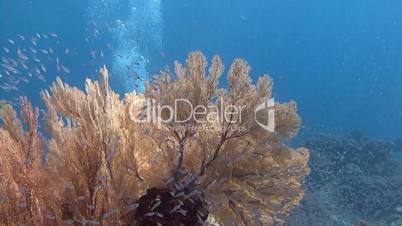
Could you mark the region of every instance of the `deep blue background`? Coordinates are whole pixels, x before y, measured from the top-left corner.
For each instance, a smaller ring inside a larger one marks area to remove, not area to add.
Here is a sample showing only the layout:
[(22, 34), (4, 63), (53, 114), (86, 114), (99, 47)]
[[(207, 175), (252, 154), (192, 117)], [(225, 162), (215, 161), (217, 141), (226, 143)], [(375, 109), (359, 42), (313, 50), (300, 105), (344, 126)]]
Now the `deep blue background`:
[[(248, 1), (227, 0), (171, 0), (163, 2), (163, 48), (160, 54), (155, 54), (150, 67), (150, 72), (156, 72), (165, 64), (171, 65), (174, 59), (184, 60), (190, 50), (202, 50), (209, 57), (220, 53), (227, 69), (232, 59), (239, 56), (247, 59), (253, 69), (254, 77), (267, 72), (274, 78), (275, 85), (274, 89), (275, 97), (281, 101), (296, 99), (304, 122), (302, 136), (323, 132), (344, 133), (354, 129), (360, 129), (368, 135), (384, 138), (400, 138), (402, 134), (402, 2), (397, 0), (257, 0)], [(35, 0), (0, 0), (0, 44), (4, 44), (7, 38), (17, 33), (29, 35), (35, 32), (57, 32), (66, 44), (77, 52), (72, 63), (74, 74), (64, 79), (76, 85), (82, 85), (85, 77), (91, 73), (86, 64), (89, 58), (90, 47), (84, 42), (86, 21), (85, 10), (89, 2), (82, 0), (45, 1)], [(20, 88), (20, 92), (39, 102), (37, 96), (40, 88), (46, 88), (49, 84), (31, 82), (28, 86)], [(0, 91), (2, 98), (10, 95)]]

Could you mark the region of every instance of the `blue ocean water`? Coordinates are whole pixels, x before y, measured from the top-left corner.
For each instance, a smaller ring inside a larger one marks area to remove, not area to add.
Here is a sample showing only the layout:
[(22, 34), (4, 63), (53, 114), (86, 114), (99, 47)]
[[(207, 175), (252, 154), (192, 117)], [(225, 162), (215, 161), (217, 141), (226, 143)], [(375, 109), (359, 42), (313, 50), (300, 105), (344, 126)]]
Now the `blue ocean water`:
[[(19, 95), (26, 95), (37, 105), (42, 106), (39, 95), (40, 90), (47, 89), (58, 75), (69, 83), (82, 88), (85, 78), (97, 78), (98, 69), (105, 64), (112, 70), (112, 87), (120, 92), (133, 89), (142, 90), (142, 80), (148, 79), (166, 65), (172, 66), (174, 60), (184, 61), (189, 51), (202, 50), (210, 60), (214, 54), (220, 54), (227, 68), (235, 57), (245, 58), (252, 67), (254, 77), (267, 73), (274, 78), (274, 96), (281, 101), (296, 100), (303, 123), (300, 135), (295, 139), (301, 142), (322, 133), (340, 135), (357, 130), (374, 139), (400, 139), (402, 135), (402, 2), (395, 0), (254, 0), (250, 1), (230, 0), (82, 0), (0, 0), (0, 57), (13, 58), (18, 57), (18, 49), (29, 51), (35, 42), (38, 50), (45, 50), (38, 62), (30, 60), (27, 66), (33, 70), (28, 82), (18, 81), (20, 74), (6, 74), (4, 68), (0, 68), (0, 99), (14, 101)], [(39, 69), (45, 78), (37, 78), (35, 69)]]
[[(359, 129), (372, 136), (384, 138), (399, 138), (402, 132), (402, 25), (401, 2), (395, 1), (380, 2), (372, 0), (338, 1), (274, 1), (256, 0), (249, 3), (236, 0), (204, 1), (187, 0), (159, 1), (112, 0), (92, 1), (75, 0), (65, 1), (2, 0), (0, 6), (0, 46), (8, 46), (7, 38), (16, 39), (16, 35), (32, 36), (36, 33), (57, 33), (60, 44), (48, 43), (49, 47), (72, 50), (72, 54), (64, 57), (72, 72), (63, 78), (79, 87), (85, 77), (96, 76), (95, 70), (103, 64), (128, 75), (124, 65), (134, 61), (133, 70), (142, 76), (152, 75), (165, 65), (172, 65), (173, 60), (185, 58), (190, 50), (202, 50), (209, 57), (219, 53), (227, 65), (236, 57), (246, 58), (253, 68), (253, 75), (258, 76), (263, 73), (268, 73), (275, 79), (275, 94), (281, 100), (293, 99), (298, 102), (306, 133), (326, 132), (341, 133), (354, 129)], [(47, 87), (57, 74), (48, 70), (46, 82), (31, 81), (28, 85), (21, 84), (17, 92), (8, 93), (0, 89), (2, 97), (14, 96), (18, 93), (35, 98), (39, 90)], [(115, 87), (121, 90), (130, 89), (130, 78), (125, 75), (115, 79)], [(103, 51), (104, 58), (91, 59), (92, 51)], [(121, 60), (116, 54), (123, 55)], [(109, 43), (114, 45), (107, 49)]]
[(210, 55), (217, 53), (221, 54), (227, 65), (236, 55), (245, 58), (252, 65), (254, 75), (269, 73), (274, 79), (276, 96), (283, 100), (295, 99), (298, 103), (306, 129), (340, 133), (353, 129), (362, 129), (365, 133), (378, 137), (396, 138), (401, 136), (402, 102), (401, 92), (402, 88), (402, 75), (400, 62), (402, 58), (401, 5), (400, 1), (345, 1), (341, 0), (319, 1), (254, 1), (247, 3), (240, 1), (223, 0), (221, 1), (187, 1), (181, 4), (166, 4), (164, 13), (165, 17), (164, 44), (170, 51), (182, 56), (191, 49), (202, 49)]

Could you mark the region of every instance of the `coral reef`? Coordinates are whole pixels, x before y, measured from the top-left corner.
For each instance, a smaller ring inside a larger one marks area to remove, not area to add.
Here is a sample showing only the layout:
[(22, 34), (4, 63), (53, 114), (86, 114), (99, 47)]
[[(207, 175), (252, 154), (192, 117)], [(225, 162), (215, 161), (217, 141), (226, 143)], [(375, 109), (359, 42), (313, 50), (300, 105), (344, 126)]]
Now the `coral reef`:
[(363, 219), (368, 222), (362, 225), (390, 225), (399, 215), (396, 210), (401, 205), (402, 191), (402, 178), (400, 174), (401, 170), (395, 156), (402, 148), (397, 142), (383, 141), (366, 138), (358, 131), (354, 131), (346, 136), (320, 136), (306, 142), (311, 154), (310, 165), (313, 172), (306, 178), (306, 195), (288, 221), (292, 225), (350, 225)]
[[(220, 57), (214, 57), (208, 72), (206, 58), (199, 52), (191, 52), (186, 67), (176, 62), (174, 73), (164, 70), (146, 85), (146, 90), (144, 94), (128, 93), (122, 98), (109, 87), (107, 68), (101, 69), (101, 81), (86, 80), (85, 91), (71, 87), (58, 78), (49, 91), (42, 92), (42, 98), (46, 106), (46, 127), (49, 135), (44, 138), (38, 131), (38, 110), (32, 108), (26, 98), (22, 98), (22, 114), (27, 126), (22, 125), (11, 106), (3, 106), (0, 131), (0, 224), (11, 225), (89, 225), (109, 225), (186, 226), (203, 225), (209, 220), (219, 225), (266, 225), (283, 224), (285, 218), (303, 197), (303, 181), (309, 170), (308, 166), (309, 152), (305, 148), (294, 149), (287, 146), (284, 142), (296, 134), (300, 124), (295, 102), (275, 103), (275, 132), (269, 132), (258, 125), (254, 120), (256, 107), (271, 98), (273, 81), (267, 76), (260, 77), (257, 84), (253, 85), (249, 76), (250, 68), (244, 60), (235, 59), (228, 72), (228, 89), (219, 89), (218, 81), (224, 69)], [(143, 117), (149, 106), (148, 100), (152, 100), (151, 105), (176, 108), (176, 120), (165, 120), (172, 116), (161, 110), (158, 118), (140, 124), (137, 119)], [(206, 114), (197, 114), (197, 118), (186, 120), (193, 110), (187, 105), (207, 107)], [(223, 121), (218, 112), (222, 111), (223, 106), (241, 106), (241, 114), (232, 110), (225, 113)], [(261, 121), (268, 121), (268, 112), (261, 112), (255, 116)], [(177, 105), (178, 98), (187, 100), (186, 104)], [(41, 153), (47, 153), (45, 158), (41, 158)]]

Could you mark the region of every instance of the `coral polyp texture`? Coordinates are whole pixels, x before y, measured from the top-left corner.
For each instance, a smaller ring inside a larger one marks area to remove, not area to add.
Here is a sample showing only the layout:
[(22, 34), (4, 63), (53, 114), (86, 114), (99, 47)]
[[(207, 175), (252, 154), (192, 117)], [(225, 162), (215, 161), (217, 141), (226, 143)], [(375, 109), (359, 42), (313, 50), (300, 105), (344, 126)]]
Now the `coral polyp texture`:
[[(26, 98), (21, 99), (22, 116), (26, 125), (19, 120), (15, 111), (10, 105), (4, 105), (1, 114), (2, 124), (0, 130), (0, 225), (127, 225), (150, 226), (241, 225), (265, 225), (284, 224), (283, 220), (303, 197), (303, 181), (308, 172), (309, 151), (303, 148), (294, 149), (283, 143), (297, 133), (300, 123), (295, 102), (275, 103), (275, 132), (267, 131), (257, 123), (267, 121), (269, 116), (268, 111), (255, 114), (255, 108), (271, 98), (273, 82), (269, 76), (262, 76), (254, 86), (249, 75), (250, 68), (244, 60), (236, 59), (230, 67), (227, 77), (227, 89), (219, 88), (218, 82), (224, 70), (220, 57), (214, 57), (208, 71), (206, 58), (199, 52), (191, 52), (188, 57), (186, 66), (176, 62), (174, 72), (165, 70), (147, 83), (144, 93), (128, 93), (121, 97), (109, 87), (107, 68), (102, 68), (100, 81), (86, 80), (85, 91), (71, 87), (58, 78), (49, 91), (42, 92), (42, 98), (46, 106), (46, 126), (48, 134), (43, 137), (38, 131), (38, 109), (33, 109)], [(145, 117), (150, 106), (164, 106), (152, 120), (137, 120)], [(175, 109), (175, 118), (170, 113), (166, 109)], [(231, 110), (225, 111), (222, 117), (223, 106), (228, 106)], [(232, 110), (239, 105), (241, 112)]]

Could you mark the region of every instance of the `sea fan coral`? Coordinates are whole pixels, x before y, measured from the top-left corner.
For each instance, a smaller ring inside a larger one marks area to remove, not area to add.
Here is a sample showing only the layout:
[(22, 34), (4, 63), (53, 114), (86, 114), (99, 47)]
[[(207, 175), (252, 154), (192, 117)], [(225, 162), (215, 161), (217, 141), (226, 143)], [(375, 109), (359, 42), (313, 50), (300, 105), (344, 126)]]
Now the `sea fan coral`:
[[(37, 111), (33, 111), (25, 98), (22, 102), (23, 115), (28, 124), (28, 132), (24, 132), (11, 107), (7, 107), (3, 113), (3, 125), (0, 130), (1, 173), (0, 195), (7, 201), (1, 202), (0, 223), (12, 225), (19, 223), (30, 225), (90, 224), (155, 226), (202, 225), (213, 219), (217, 225), (270, 225), (283, 223), (284, 218), (300, 200), (303, 195), (302, 183), (309, 170), (307, 166), (309, 154), (305, 148), (293, 149), (284, 144), (285, 140), (295, 135), (300, 125), (295, 102), (274, 105), (276, 131), (267, 131), (256, 122), (268, 121), (269, 111), (255, 113), (256, 108), (271, 98), (273, 80), (267, 76), (262, 76), (254, 86), (249, 76), (250, 68), (244, 60), (235, 59), (228, 73), (228, 89), (218, 89), (218, 81), (224, 69), (220, 57), (214, 57), (208, 72), (206, 71), (207, 61), (200, 52), (191, 52), (187, 61), (187, 66), (175, 63), (175, 73), (165, 70), (148, 83), (144, 94), (129, 93), (122, 99), (109, 87), (107, 68), (101, 69), (101, 82), (87, 80), (85, 92), (70, 86), (57, 79), (50, 91), (43, 91), (42, 97), (47, 107), (46, 124), (51, 138), (46, 142), (37, 132)], [(20, 208), (13, 205), (23, 198), (20, 193), (21, 188), (29, 189), (24, 199), (29, 201), (29, 207)], [(47, 161), (43, 162), (39, 155), (46, 147)], [(148, 109), (157, 109), (149, 121)], [(22, 164), (23, 160), (30, 164)]]
[(1, 114), (1, 118), (3, 123), (0, 129), (0, 224), (9, 225), (16, 225), (19, 223), (23, 223), (27, 225), (47, 225), (49, 220), (53, 220), (55, 212), (51, 210), (57, 210), (57, 206), (55, 193), (49, 185), (50, 181), (45, 164), (41, 156), (43, 140), (38, 132), (38, 118), (39, 112), (37, 108), (33, 109), (31, 105), (26, 98), (21, 98), (21, 102), (22, 116), (26, 124), (27, 129), (25, 132), (22, 122), (16, 118), (16, 113), (10, 105), (4, 105)]

